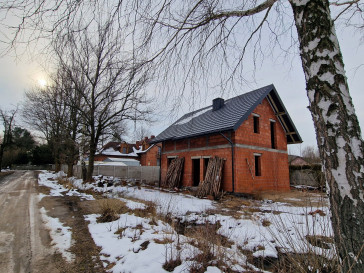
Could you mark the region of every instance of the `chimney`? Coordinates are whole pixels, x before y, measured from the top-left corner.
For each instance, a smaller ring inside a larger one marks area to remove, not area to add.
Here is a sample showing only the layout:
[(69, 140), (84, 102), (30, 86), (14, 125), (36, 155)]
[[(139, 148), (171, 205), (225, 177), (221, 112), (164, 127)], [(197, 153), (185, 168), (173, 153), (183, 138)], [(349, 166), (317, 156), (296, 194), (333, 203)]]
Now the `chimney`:
[(147, 141), (148, 139), (147, 135), (145, 138), (144, 136), (144, 140)]
[(216, 111), (220, 109), (224, 106), (224, 99), (220, 98), (215, 98), (213, 101), (213, 107), (212, 111)]
[(155, 137), (155, 135), (151, 135), (151, 139), (154, 139)]

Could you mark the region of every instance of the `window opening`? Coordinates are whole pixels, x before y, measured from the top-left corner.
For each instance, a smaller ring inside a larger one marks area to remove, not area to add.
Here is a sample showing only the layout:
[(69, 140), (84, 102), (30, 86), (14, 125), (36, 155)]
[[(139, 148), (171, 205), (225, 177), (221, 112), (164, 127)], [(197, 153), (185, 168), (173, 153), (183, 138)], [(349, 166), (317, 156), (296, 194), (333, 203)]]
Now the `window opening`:
[(271, 137), (271, 147), (272, 149), (276, 149), (276, 144), (275, 129), (275, 122), (271, 121), (270, 123)]
[(254, 129), (254, 133), (259, 133), (259, 117), (257, 116), (253, 116)]
[(261, 176), (261, 155), (254, 155), (255, 163), (255, 176)]

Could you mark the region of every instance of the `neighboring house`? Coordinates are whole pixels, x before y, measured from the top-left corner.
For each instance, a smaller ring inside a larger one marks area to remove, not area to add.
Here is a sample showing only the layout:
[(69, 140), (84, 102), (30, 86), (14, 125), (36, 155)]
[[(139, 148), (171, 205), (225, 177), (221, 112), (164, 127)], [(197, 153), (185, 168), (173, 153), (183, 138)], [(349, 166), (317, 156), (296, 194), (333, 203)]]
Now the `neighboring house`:
[(124, 164), (130, 166), (160, 166), (160, 153), (161, 146), (157, 144), (153, 144), (149, 143), (156, 137), (152, 135), (151, 138), (146, 137), (142, 140), (135, 143), (137, 144), (132, 144), (125, 142), (109, 142), (102, 148), (100, 152), (95, 155), (95, 162), (100, 165), (118, 165), (122, 166)]
[(138, 153), (137, 155), (138, 150), (135, 144), (130, 144), (124, 141), (125, 142), (110, 142), (103, 146), (103, 147), (100, 152), (95, 155), (95, 161), (104, 161), (108, 158), (123, 158), (127, 159), (130, 158), (138, 160)]
[(139, 158), (141, 166), (160, 166), (161, 145), (157, 144), (159, 143), (151, 144), (151, 142), (156, 138), (153, 134), (150, 138), (146, 137), (141, 141), (137, 141), (136, 145), (140, 147), (140, 151), (138, 151)]
[(144, 151), (138, 152), (140, 163), (143, 166), (160, 166), (160, 160), (161, 150), (161, 146), (157, 144), (154, 144), (152, 145)]
[(229, 192), (248, 193), (266, 190), (273, 190), (288, 191), (290, 187), (287, 148), (287, 144), (301, 143), (302, 140), (279, 96), (274, 86), (270, 85), (227, 100), (220, 98), (214, 99), (212, 105), (190, 113), (186, 114), (151, 141), (151, 143), (161, 143), (161, 171), (162, 181), (166, 176), (168, 165), (173, 158), (184, 157), (185, 161), (182, 182), (184, 186), (197, 186), (204, 178), (209, 158), (213, 156), (218, 156), (225, 159), (222, 183), (222, 189)]
[(289, 165), (292, 166), (306, 166), (310, 165), (305, 159), (299, 156), (293, 156), (289, 162)]

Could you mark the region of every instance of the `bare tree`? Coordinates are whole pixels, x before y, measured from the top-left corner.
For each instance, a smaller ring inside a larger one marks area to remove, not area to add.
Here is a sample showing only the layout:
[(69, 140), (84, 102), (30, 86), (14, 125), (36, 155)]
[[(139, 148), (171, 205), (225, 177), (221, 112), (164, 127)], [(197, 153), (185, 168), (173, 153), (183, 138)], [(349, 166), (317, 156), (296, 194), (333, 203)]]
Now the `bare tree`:
[(142, 89), (147, 80), (147, 74), (140, 71), (141, 67), (133, 61), (126, 59), (123, 53), (123, 40), (121, 30), (115, 29), (108, 18), (105, 23), (101, 17), (96, 16), (95, 21), (87, 26), (81, 31), (58, 36), (55, 45), (55, 50), (60, 66), (72, 83), (75, 91), (82, 97), (82, 103), (76, 108), (85, 127), (85, 133), (88, 139), (89, 161), (86, 180), (91, 180), (94, 166), (94, 158), (101, 136), (108, 134), (119, 125), (122, 120), (130, 119), (137, 120), (145, 119), (149, 111), (146, 106), (148, 101)]
[(134, 135), (134, 139), (137, 140), (142, 140), (146, 137), (149, 137), (151, 134), (151, 132), (149, 128), (148, 128), (143, 125), (139, 125), (136, 129)]
[(60, 171), (61, 164), (67, 163), (68, 167), (68, 176), (72, 176), (73, 172), (73, 166), (78, 157), (78, 151), (77, 136), (79, 133), (79, 116), (75, 105), (81, 104), (81, 98), (72, 88), (70, 82), (60, 70), (59, 70), (50, 76), (50, 82), (48, 86), (44, 88), (40, 87), (36, 87), (25, 93), (25, 101), (23, 105), (22, 113), (25, 123), (29, 124), (32, 128), (42, 133), (52, 149), (54, 159), (56, 166), (56, 171)]
[(313, 146), (305, 146), (302, 151), (302, 156), (307, 162), (311, 164), (320, 163), (320, 159), (319, 152), (317, 148)]
[(8, 111), (3, 111), (5, 110), (0, 109), (0, 117), (2, 121), (4, 129), (3, 133), (2, 141), (0, 144), (0, 171), (1, 173), (3, 155), (6, 148), (11, 145), (12, 141), (12, 132), (14, 124), (14, 119), (17, 112), (17, 109), (12, 110)]

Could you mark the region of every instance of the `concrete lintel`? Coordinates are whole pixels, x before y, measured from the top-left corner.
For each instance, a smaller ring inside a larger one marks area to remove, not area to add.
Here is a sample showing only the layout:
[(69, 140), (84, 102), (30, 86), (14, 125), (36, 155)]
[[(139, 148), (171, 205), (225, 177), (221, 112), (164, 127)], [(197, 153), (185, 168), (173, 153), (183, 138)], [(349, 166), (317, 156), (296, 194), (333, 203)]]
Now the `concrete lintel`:
[(251, 145), (239, 144), (235, 144), (235, 147), (239, 148), (250, 149), (262, 151), (272, 152), (281, 153), (287, 154), (287, 151), (283, 150), (274, 149), (270, 148), (255, 146)]
[(201, 151), (217, 149), (231, 148), (231, 145), (229, 144), (225, 144), (223, 145), (219, 145), (206, 147), (196, 148), (185, 149), (181, 150), (171, 151), (164, 152), (164, 154), (169, 154), (178, 152), (179, 153), (184, 152), (197, 151)]

